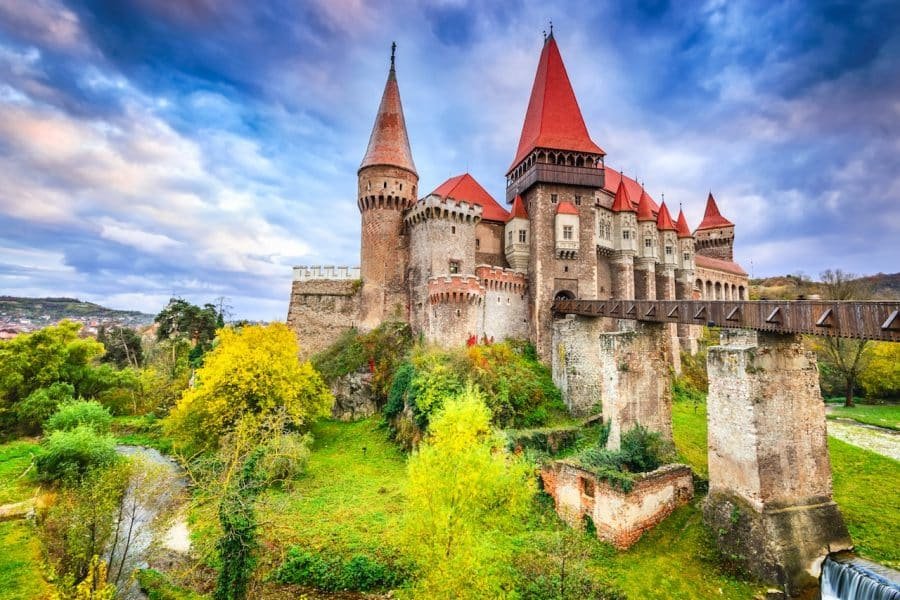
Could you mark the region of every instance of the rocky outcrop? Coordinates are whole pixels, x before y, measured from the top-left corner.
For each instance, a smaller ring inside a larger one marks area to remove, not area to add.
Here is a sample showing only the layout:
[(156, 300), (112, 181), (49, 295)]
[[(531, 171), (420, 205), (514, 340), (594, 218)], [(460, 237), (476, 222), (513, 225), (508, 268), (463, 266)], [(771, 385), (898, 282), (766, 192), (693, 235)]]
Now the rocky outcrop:
[(372, 374), (367, 370), (354, 372), (338, 378), (332, 383), (331, 388), (335, 401), (332, 410), (332, 417), (344, 421), (351, 421), (365, 418), (377, 413), (378, 407), (371, 385)]

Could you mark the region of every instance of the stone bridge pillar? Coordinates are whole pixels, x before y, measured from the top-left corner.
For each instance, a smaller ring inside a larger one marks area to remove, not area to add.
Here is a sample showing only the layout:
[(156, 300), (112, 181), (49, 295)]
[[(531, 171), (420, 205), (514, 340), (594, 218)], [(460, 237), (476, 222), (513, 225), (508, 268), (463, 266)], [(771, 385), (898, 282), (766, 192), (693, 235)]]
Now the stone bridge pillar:
[(705, 520), (716, 534), (719, 547), (735, 557), (751, 573), (763, 580), (778, 585), (791, 597), (814, 595), (823, 558), (830, 552), (849, 548), (852, 544), (840, 512), (832, 497), (832, 483), (824, 407), (818, 385), (818, 373), (814, 354), (803, 349), (799, 336), (722, 330), (721, 345), (709, 349), (707, 365), (709, 378), (708, 417), (709, 494), (704, 507)]
[(665, 440), (672, 440), (671, 411), (671, 372), (669, 358), (671, 338), (666, 324), (638, 323), (633, 331), (608, 332), (608, 319), (572, 316), (555, 322), (553, 335), (552, 368), (554, 381), (561, 390), (569, 410), (576, 415), (585, 415), (595, 411), (599, 404), (602, 408), (603, 420), (610, 424), (608, 447), (618, 450), (622, 433), (639, 424), (651, 430), (660, 432)]

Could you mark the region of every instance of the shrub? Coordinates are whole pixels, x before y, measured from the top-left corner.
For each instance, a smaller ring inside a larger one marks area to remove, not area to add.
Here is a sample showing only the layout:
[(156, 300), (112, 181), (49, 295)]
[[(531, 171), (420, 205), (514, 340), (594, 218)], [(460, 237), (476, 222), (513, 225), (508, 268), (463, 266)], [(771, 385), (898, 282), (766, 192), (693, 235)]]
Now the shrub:
[(363, 554), (356, 554), (348, 560), (335, 556), (326, 557), (295, 546), (289, 549), (285, 561), (276, 571), (274, 577), (278, 582), (310, 586), (327, 592), (348, 591), (367, 591), (393, 588), (402, 583), (406, 576), (388, 565)]
[(37, 472), (40, 479), (47, 482), (59, 481), (68, 482), (79, 481), (89, 470), (110, 466), (118, 460), (114, 440), (111, 436), (99, 434), (87, 425), (79, 425), (68, 431), (55, 431), (44, 440), (36, 461)]
[(39, 431), (41, 426), (49, 417), (55, 413), (61, 404), (72, 401), (75, 391), (74, 386), (68, 383), (56, 382), (48, 387), (35, 390), (24, 400), (16, 405), (15, 411), (19, 425), (29, 433), (35, 433)]
[(264, 443), (264, 451), (259, 466), (262, 479), (269, 483), (290, 481), (303, 473), (309, 458), (313, 439), (311, 434), (303, 434), (292, 432), (278, 435)]
[(401, 413), (407, 404), (409, 389), (416, 372), (412, 364), (408, 362), (404, 362), (398, 368), (393, 378), (389, 392), (386, 404), (383, 411), (384, 416), (388, 419), (392, 419)]
[(614, 451), (598, 445), (585, 450), (577, 457), (579, 462), (596, 473), (598, 478), (626, 492), (632, 491), (634, 478), (631, 474), (652, 471), (673, 457), (675, 449), (661, 439), (660, 433), (649, 431), (640, 425), (636, 426), (622, 435), (620, 449)]
[(107, 408), (95, 401), (87, 401), (81, 400), (62, 404), (59, 408), (45, 423), (44, 428), (46, 432), (59, 431), (69, 431), (81, 425), (86, 426), (101, 434), (108, 433), (112, 422), (112, 416)]

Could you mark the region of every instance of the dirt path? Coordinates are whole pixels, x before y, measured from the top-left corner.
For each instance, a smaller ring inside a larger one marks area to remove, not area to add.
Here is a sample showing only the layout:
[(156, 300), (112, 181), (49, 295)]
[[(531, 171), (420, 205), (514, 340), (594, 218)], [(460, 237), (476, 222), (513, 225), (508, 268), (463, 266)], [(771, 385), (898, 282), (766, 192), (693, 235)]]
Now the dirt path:
[(900, 432), (863, 424), (847, 419), (827, 419), (828, 434), (840, 440), (896, 460), (900, 462)]

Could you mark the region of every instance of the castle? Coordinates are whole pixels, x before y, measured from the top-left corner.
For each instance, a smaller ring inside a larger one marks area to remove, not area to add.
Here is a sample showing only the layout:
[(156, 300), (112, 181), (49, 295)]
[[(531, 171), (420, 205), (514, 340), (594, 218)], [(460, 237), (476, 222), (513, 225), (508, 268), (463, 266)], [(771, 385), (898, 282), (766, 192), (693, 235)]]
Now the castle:
[[(402, 108), (393, 51), (389, 73), (368, 146), (359, 169), (357, 200), (361, 218), (361, 267), (295, 267), (287, 322), (297, 333), (305, 355), (320, 351), (351, 327), (369, 330), (388, 320), (406, 321), (424, 339), (449, 346), (461, 345), (471, 338), (529, 338), (543, 358), (549, 358), (553, 314), (550, 307), (555, 298), (604, 299), (748, 299), (748, 274), (733, 260), (734, 224), (721, 215), (710, 192), (703, 221), (692, 233), (681, 210), (674, 220), (664, 201), (658, 204), (639, 183), (606, 165), (606, 154), (589, 135), (552, 31), (544, 41), (517, 150), (506, 176), (505, 209), (468, 173), (450, 178), (422, 198)], [(691, 349), (696, 326), (670, 325), (682, 348)]]

